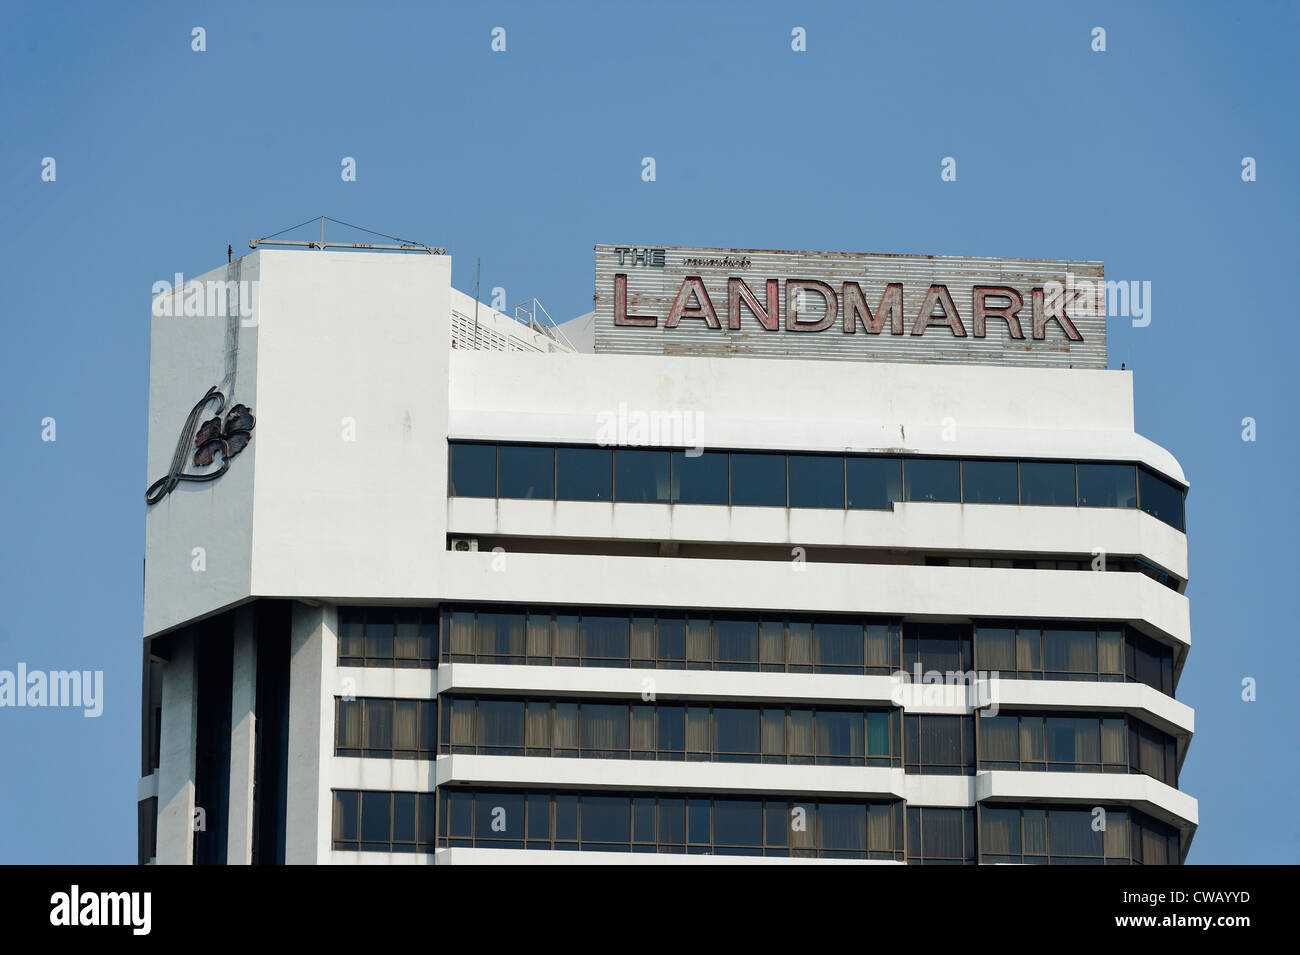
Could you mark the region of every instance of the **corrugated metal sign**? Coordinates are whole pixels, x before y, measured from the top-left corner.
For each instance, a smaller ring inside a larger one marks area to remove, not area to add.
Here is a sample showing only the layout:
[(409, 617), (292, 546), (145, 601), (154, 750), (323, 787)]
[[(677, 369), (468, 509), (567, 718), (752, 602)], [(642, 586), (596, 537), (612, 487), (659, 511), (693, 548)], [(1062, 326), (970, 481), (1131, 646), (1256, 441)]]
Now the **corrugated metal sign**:
[(1010, 259), (639, 246), (599, 245), (595, 247), (595, 350), (599, 353), (720, 356), (916, 362), (957, 362), (1093, 368), (1106, 368), (1104, 266), (1096, 261)]

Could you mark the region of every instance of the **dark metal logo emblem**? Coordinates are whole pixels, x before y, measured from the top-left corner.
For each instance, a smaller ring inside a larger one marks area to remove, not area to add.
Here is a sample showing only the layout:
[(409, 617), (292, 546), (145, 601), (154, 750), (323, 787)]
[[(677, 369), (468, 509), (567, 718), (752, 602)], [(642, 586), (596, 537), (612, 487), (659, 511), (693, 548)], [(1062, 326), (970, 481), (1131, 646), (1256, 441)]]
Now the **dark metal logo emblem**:
[[(231, 459), (237, 455), (248, 445), (256, 420), (248, 407), (237, 403), (227, 412), (223, 423), (221, 415), (225, 407), (225, 396), (213, 386), (191, 410), (179, 439), (168, 474), (151, 485), (145, 493), (146, 504), (152, 505), (163, 499), (183, 481), (204, 482), (216, 479), (229, 469)], [(191, 440), (195, 449), (192, 458), (193, 467), (209, 467), (220, 457), (220, 466), (215, 470), (201, 474), (185, 473)], [(209, 404), (216, 401), (215, 415), (200, 426), (198, 424)]]

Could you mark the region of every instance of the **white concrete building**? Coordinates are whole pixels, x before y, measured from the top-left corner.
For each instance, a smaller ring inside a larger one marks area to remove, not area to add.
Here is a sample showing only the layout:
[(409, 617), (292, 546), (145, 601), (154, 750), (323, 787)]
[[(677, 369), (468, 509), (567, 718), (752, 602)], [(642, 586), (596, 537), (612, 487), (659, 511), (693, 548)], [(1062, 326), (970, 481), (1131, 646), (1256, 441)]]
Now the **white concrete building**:
[[(726, 274), (738, 261), (683, 255), (682, 292), (655, 296), (604, 273), (599, 246), (594, 355), (480, 305), (478, 335), (464, 334), (475, 302), (452, 288), (450, 256), (260, 250), (203, 277), (243, 308), (173, 318), (156, 298), (151, 345), (146, 560), (140, 858), (158, 863), (761, 862), (1182, 862), (1197, 824), (1197, 802), (1176, 787), (1194, 716), (1173, 694), (1190, 643), (1183, 473), (1171, 453), (1134, 433), (1132, 373), (1096, 367), (1095, 326), (1077, 322), (1091, 367), (1068, 367), (1071, 343), (1013, 263), (980, 259), (906, 263), (897, 302), (921, 334), (883, 325), (889, 290), (867, 263), (862, 274), (880, 342), (827, 321), (816, 348), (868, 347), (857, 361), (800, 357), (796, 292), (800, 261), (753, 260), (777, 277)], [(931, 337), (960, 338), (945, 295), (968, 323), (981, 289), (1019, 281), (1042, 337), (993, 319), (933, 364), (918, 359)], [(662, 354), (642, 323), (633, 355), (619, 352), (624, 319), (665, 322), (680, 313)], [(221, 407), (222, 423), (197, 435), (211, 463), (194, 465), (195, 431)], [(693, 317), (707, 348), (683, 336)], [(982, 332), (1004, 339), (985, 358)], [(190, 417), (210, 386), (221, 392)]]

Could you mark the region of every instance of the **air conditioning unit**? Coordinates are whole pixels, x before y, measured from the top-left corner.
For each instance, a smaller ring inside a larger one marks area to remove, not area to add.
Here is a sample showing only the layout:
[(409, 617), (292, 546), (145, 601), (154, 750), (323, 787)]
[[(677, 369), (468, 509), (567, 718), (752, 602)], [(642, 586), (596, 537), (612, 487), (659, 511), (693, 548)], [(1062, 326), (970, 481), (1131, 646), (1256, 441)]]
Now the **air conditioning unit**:
[(463, 552), (478, 552), (478, 538), (451, 537), (451, 550)]

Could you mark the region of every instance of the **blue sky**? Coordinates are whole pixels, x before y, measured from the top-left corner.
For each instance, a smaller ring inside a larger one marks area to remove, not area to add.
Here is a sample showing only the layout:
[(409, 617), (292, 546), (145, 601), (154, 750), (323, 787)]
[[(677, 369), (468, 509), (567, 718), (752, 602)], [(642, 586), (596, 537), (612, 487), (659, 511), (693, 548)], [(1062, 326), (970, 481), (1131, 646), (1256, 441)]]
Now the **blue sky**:
[[(438, 246), (454, 255), (454, 284), (473, 293), (475, 258), (482, 257), (483, 290), (504, 286), (510, 306), (536, 295), (559, 321), (590, 309), (594, 242), (1102, 259), (1109, 278), (1152, 282), (1152, 323), (1110, 322), (1110, 365), (1135, 369), (1137, 430), (1177, 455), (1188, 476), (1193, 646), (1177, 695), (1196, 708), (1197, 731), (1179, 783), (1201, 801), (1191, 863), (1298, 861), (1300, 826), (1289, 806), (1298, 781), (1295, 604), (1297, 421), (1290, 313), (1297, 255), (1297, 4), (1197, 4), (739, 3), (561, 4), (100, 4), (6, 2), (0, 12), (0, 259), (4, 262), (0, 450), (0, 668), (103, 669), (105, 713), (88, 720), (77, 710), (0, 709), (0, 862), (133, 862), (135, 851), (144, 504), (149, 300), (152, 283), (223, 264), (226, 250), (321, 214)], [(957, 159), (957, 182), (940, 182), (942, 157)], [(340, 180), (342, 157), (357, 159), (357, 182)], [(1089, 49), (1094, 26), (1106, 28), (1107, 52)], [(792, 28), (807, 30), (807, 52), (791, 51)], [(190, 50), (193, 27), (206, 29), (206, 53)], [(656, 158), (657, 181), (641, 181), (644, 156)], [(1257, 701), (1241, 701), (1244, 677), (1257, 679)], [(495, 26), (506, 28), (506, 52), (490, 51)], [(1241, 180), (1245, 156), (1256, 158), (1258, 181)], [(1245, 416), (1257, 419), (1257, 441), (1240, 438)], [(43, 157), (56, 159), (56, 181), (41, 181)], [(55, 418), (57, 441), (40, 440), (45, 417)]]

